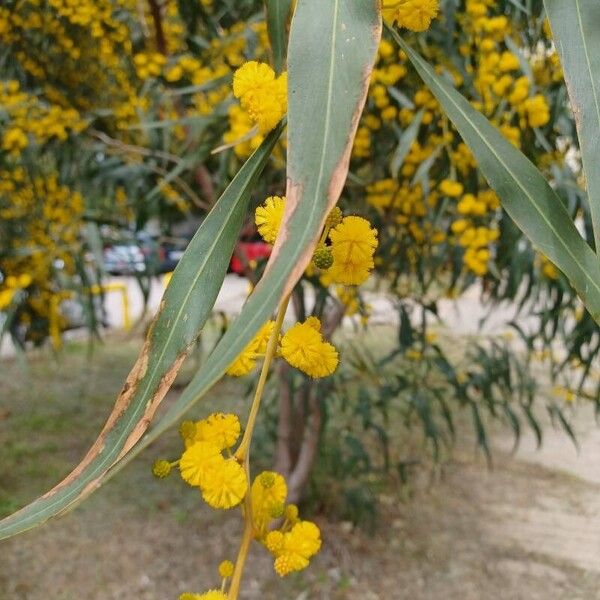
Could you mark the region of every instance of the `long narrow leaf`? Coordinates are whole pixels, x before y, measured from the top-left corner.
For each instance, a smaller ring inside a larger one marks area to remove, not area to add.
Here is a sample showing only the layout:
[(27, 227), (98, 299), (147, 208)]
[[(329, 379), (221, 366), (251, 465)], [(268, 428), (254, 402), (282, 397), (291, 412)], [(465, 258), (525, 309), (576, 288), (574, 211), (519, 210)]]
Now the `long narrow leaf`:
[(265, 0), (266, 5), (267, 23), (268, 32), (273, 56), (273, 61), (276, 72), (279, 73), (284, 70), (287, 44), (287, 28), (292, 6), (292, 0)]
[(405, 51), (420, 75), (436, 97), (477, 159), (479, 168), (499, 197), (506, 211), (536, 247), (548, 257), (566, 275), (596, 321), (600, 323), (600, 267), (597, 257), (577, 230), (562, 202), (539, 171), (522, 153), (509, 143), (489, 121), (479, 112), (447, 81), (436, 73), (422, 57), (405, 43), (395, 30), (391, 30), (393, 37)]
[(280, 128), (271, 134), (241, 169), (207, 217), (191, 242), (175, 271), (164, 296), (141, 353), (118, 398), (112, 413), (99, 437), (79, 466), (58, 485), (42, 497), (0, 522), (0, 539), (11, 536), (31, 528), (73, 507), (98, 486), (109, 468), (130, 452), (146, 431), (158, 406), (164, 398), (182, 363), (192, 349), (199, 333), (210, 314), (227, 270), (234, 245), (238, 237), (251, 190), (264, 167), (280, 134)]
[(561, 61), (577, 129), (583, 164), (587, 180), (587, 189), (593, 224), (596, 248), (600, 248), (600, 171), (598, 164), (600, 153), (600, 2), (596, 0), (545, 0), (545, 6)]

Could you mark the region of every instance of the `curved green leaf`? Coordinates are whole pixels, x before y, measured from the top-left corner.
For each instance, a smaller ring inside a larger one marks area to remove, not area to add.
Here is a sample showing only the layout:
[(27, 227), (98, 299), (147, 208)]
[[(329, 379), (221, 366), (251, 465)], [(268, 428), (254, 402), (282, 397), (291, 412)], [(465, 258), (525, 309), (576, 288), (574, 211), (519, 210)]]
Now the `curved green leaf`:
[(600, 323), (600, 266), (596, 255), (578, 232), (562, 202), (536, 167), (518, 150), (507, 141), (492, 124), (465, 99), (446, 79), (437, 75), (428, 63), (417, 53), (405, 43), (395, 30), (391, 30), (393, 37), (406, 53), (422, 78), (436, 97), (475, 156), (481, 171), (498, 195), (506, 211), (536, 247), (548, 257), (566, 275), (596, 321)]
[(267, 26), (273, 57), (273, 61), (276, 72), (280, 73), (284, 70), (287, 44), (287, 29), (292, 6), (292, 0), (265, 0), (266, 6)]
[(556, 47), (559, 53), (578, 133), (579, 142), (587, 183), (588, 198), (592, 217), (596, 247), (600, 249), (600, 171), (598, 164), (600, 153), (600, 2), (596, 0), (545, 0), (546, 11), (550, 22)]
[(199, 333), (211, 312), (224, 278), (246, 211), (251, 190), (264, 167), (281, 132), (280, 128), (270, 134), (249, 160), (245, 163), (202, 224), (175, 270), (138, 359), (127, 379), (113, 410), (101, 434), (78, 467), (58, 485), (39, 499), (0, 522), (0, 539), (25, 531), (71, 508), (99, 486), (109, 468), (129, 453), (141, 438), (151, 421), (155, 411), (171, 385), (182, 363), (193, 347)]

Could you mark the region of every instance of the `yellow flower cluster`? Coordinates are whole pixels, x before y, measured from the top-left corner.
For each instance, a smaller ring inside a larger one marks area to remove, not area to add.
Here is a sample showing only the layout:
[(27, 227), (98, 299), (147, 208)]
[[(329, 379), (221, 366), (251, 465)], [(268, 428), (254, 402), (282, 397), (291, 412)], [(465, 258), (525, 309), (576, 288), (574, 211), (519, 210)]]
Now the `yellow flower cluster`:
[[(377, 232), (366, 219), (356, 216), (342, 217), (338, 208), (333, 213), (340, 216), (334, 222), (329, 221), (326, 226), (323, 238), (316, 250), (313, 265), (322, 271), (322, 283), (326, 286), (335, 283), (346, 285), (359, 285), (365, 282), (374, 266), (374, 254), (377, 247)], [(279, 231), (285, 208), (285, 197), (268, 197), (255, 211), (255, 221), (259, 233), (267, 243), (273, 244)], [(329, 239), (330, 245), (324, 243)]]
[[(177, 463), (183, 479), (192, 486), (200, 488), (207, 503), (214, 508), (231, 508), (239, 504), (247, 495), (248, 487), (244, 469), (236, 457), (224, 458), (221, 452), (235, 445), (240, 433), (240, 425), (236, 415), (216, 413), (198, 422), (184, 421), (179, 429), (186, 448), (180, 460), (172, 463), (160, 459), (153, 464), (153, 475), (162, 479), (168, 475)], [(262, 471), (253, 481), (246, 507), (250, 509), (248, 513), (252, 538), (258, 541), (273, 555), (275, 571), (281, 576), (306, 568), (321, 546), (320, 532), (317, 525), (309, 521), (299, 519), (297, 506), (287, 503), (287, 486), (282, 474), (270, 471)], [(228, 598), (224, 591), (227, 579), (233, 576), (235, 569), (231, 561), (223, 561), (219, 566), (219, 574), (223, 579), (222, 590), (211, 590), (202, 594), (187, 593), (180, 595), (180, 600)], [(273, 529), (273, 524), (278, 519), (281, 523), (278, 529)]]
[(21, 90), (19, 82), (15, 80), (0, 82), (0, 105), (3, 109), (6, 122), (2, 138), (1, 148), (16, 158), (30, 143), (30, 139), (42, 144), (54, 138), (64, 142), (70, 133), (79, 133), (86, 127), (86, 123), (81, 117), (78, 111), (72, 108), (64, 108), (58, 105), (47, 105), (43, 103), (35, 96)]
[[(311, 317), (303, 323), (292, 326), (280, 339), (278, 353), (291, 365), (313, 378), (321, 378), (332, 374), (338, 366), (338, 354), (334, 346), (325, 340), (320, 332), (321, 322), (315, 317)], [(250, 373), (256, 365), (256, 361), (265, 354), (268, 341), (274, 326), (274, 321), (269, 321), (261, 328), (256, 336), (230, 366), (226, 372), (230, 375), (239, 377)]]
[[(81, 194), (60, 183), (57, 172), (48, 172), (45, 177), (29, 178), (28, 172), (21, 166), (15, 166), (10, 170), (0, 170), (0, 238), (4, 246), (11, 249), (10, 254), (3, 257), (1, 267), (4, 282), (0, 284), (0, 288), (13, 288), (13, 283), (18, 283), (19, 288), (28, 288), (26, 302), (27, 310), (19, 312), (19, 318), (29, 320), (38, 317), (46, 321), (46, 328), (50, 319), (55, 327), (63, 327), (66, 323), (58, 312), (61, 295), (57, 280), (56, 265), (61, 263), (62, 269), (60, 274), (63, 279), (75, 271), (74, 255), (80, 246), (79, 234), (82, 221), (84, 205)], [(3, 298), (12, 300), (14, 293), (5, 291)]]
[[(298, 519), (298, 508), (294, 505), (285, 505), (287, 494), (287, 486), (284, 478), (276, 472), (265, 471), (256, 477), (251, 487), (251, 500), (254, 535), (269, 551), (273, 555), (275, 571), (282, 577), (292, 572), (299, 571), (307, 567), (311, 558), (319, 551), (321, 545), (320, 532), (316, 524)], [(270, 525), (274, 520), (283, 518), (283, 524), (279, 529), (271, 530)]]
[(166, 55), (156, 52), (149, 53), (145, 52), (141, 52), (133, 55), (133, 61), (136, 71), (136, 73), (139, 78), (144, 80), (150, 77), (156, 77), (160, 76), (163, 68), (167, 61)]
[(4, 281), (0, 282), (0, 312), (8, 308), (16, 294), (21, 290), (27, 288), (32, 282), (32, 277), (28, 274), (22, 274), (17, 277), (10, 275)]
[(347, 216), (335, 227), (330, 230), (329, 235), (331, 253), (333, 257), (333, 264), (325, 273), (323, 278), (326, 283), (337, 283), (347, 285), (360, 285), (367, 280), (374, 265), (373, 257), (378, 244), (377, 237), (377, 232), (366, 219), (356, 216)]
[(16, 47), (14, 55), (20, 65), (43, 89), (47, 99), (64, 108), (72, 107), (81, 111), (97, 107), (113, 106), (115, 99), (131, 96), (136, 92), (127, 68), (132, 49), (130, 28), (119, 15), (122, 8), (136, 9), (130, 0), (52, 0), (47, 3), (40, 0), (23, 0), (12, 10), (0, 8), (0, 43)]
[(235, 415), (216, 413), (196, 423), (186, 422), (181, 431), (186, 448), (179, 461), (180, 475), (189, 485), (200, 488), (204, 500), (213, 508), (226, 509), (236, 506), (244, 499), (248, 486), (245, 471), (240, 463), (233, 457), (225, 458), (222, 452), (231, 448), (238, 440), (241, 430), (239, 420)]
[(280, 344), (280, 354), (290, 365), (300, 370), (312, 378), (321, 378), (331, 375), (336, 369), (338, 365), (338, 352), (332, 344), (324, 340), (320, 330), (321, 326), (320, 320), (314, 316), (308, 318), (305, 322), (295, 324), (283, 335)]

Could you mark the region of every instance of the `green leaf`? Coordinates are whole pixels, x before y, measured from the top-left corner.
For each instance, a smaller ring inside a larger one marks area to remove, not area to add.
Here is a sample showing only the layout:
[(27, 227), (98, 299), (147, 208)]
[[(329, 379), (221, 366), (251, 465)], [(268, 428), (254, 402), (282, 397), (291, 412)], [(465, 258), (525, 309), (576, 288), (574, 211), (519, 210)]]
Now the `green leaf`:
[(428, 63), (402, 40), (395, 30), (391, 30), (393, 37), (405, 51), (420, 75), (442, 106), (477, 159), (479, 168), (499, 197), (506, 211), (539, 251), (543, 252), (568, 278), (596, 321), (600, 323), (600, 266), (596, 255), (578, 232), (562, 202), (539, 171), (522, 153), (509, 143), (489, 121), (480, 113), (445, 79), (437, 75)]
[(592, 216), (596, 249), (600, 248), (600, 170), (597, 165), (600, 154), (600, 2), (596, 0), (572, 0), (568, 2), (561, 0), (545, 0), (544, 3), (551, 26), (555, 44), (559, 54), (577, 128), (584, 169), (586, 174), (589, 203)]
[(292, 0), (265, 0), (267, 20), (267, 27), (272, 51), (275, 70), (279, 75), (285, 68), (285, 62), (287, 42), (287, 29), (292, 6)]
[(418, 135), (424, 113), (424, 109), (422, 109), (414, 116), (413, 120), (407, 128), (403, 131), (399, 137), (399, 143), (393, 155), (390, 166), (391, 173), (393, 177), (397, 177), (400, 169)]
[(207, 217), (194, 237), (174, 273), (140, 354), (116, 402), (114, 409), (98, 439), (78, 467), (52, 490), (16, 513), (0, 521), (0, 540), (29, 529), (73, 507), (100, 485), (107, 471), (136, 445), (146, 430), (184, 360), (194, 347), (198, 334), (209, 316), (223, 281), (247, 208), (250, 193), (264, 167), (281, 132), (279, 128), (270, 134), (249, 160), (245, 163)]

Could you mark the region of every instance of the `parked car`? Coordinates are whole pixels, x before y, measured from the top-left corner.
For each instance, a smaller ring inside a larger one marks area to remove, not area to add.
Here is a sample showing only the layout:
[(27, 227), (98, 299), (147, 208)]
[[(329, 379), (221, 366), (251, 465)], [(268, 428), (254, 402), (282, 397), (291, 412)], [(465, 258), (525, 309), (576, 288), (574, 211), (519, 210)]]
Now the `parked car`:
[(112, 275), (132, 275), (136, 273), (142, 273), (146, 271), (146, 261), (144, 253), (140, 247), (134, 244), (117, 244), (104, 247), (103, 257), (105, 270)]

